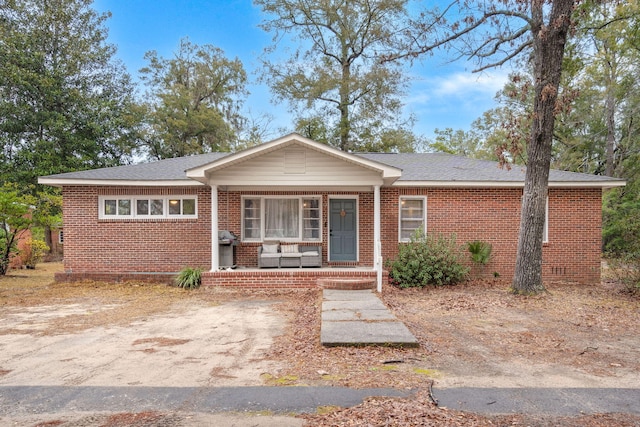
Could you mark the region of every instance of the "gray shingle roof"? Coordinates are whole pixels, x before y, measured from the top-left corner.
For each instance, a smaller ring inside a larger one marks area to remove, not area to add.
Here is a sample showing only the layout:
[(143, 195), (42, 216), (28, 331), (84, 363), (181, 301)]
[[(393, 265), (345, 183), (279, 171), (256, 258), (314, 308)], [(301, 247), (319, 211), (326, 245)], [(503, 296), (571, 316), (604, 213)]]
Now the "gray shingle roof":
[(230, 153), (209, 153), (198, 155), (168, 159), (152, 162), (97, 169), (53, 175), (43, 178), (77, 180), (120, 180), (143, 181), (168, 181), (183, 180), (189, 182), (194, 182), (186, 177), (185, 170), (209, 163), (228, 155)]
[[(473, 159), (444, 153), (367, 153), (359, 155), (365, 158), (402, 169), (402, 176), (399, 181), (455, 181), (471, 182), (524, 182), (526, 168), (515, 164), (511, 169), (501, 168), (498, 162), (493, 161)], [(621, 181), (607, 177), (556, 170), (551, 170), (549, 182), (593, 182), (594, 184), (615, 181)]]
[[(399, 183), (406, 181), (414, 182), (419, 181), (450, 183), (454, 182), (497, 183), (524, 183), (525, 167), (515, 166), (510, 169), (500, 168), (497, 162), (473, 159), (442, 153), (364, 153), (355, 155), (370, 160), (401, 169), (402, 173)], [(185, 183), (196, 183), (187, 177), (184, 171), (208, 164), (229, 155), (231, 153), (210, 153), (205, 154), (138, 164), (67, 173), (42, 177), (49, 180), (152, 181), (185, 181)], [(605, 186), (609, 183), (618, 185), (624, 181), (607, 177), (555, 170), (551, 170), (549, 182), (554, 183), (576, 183), (587, 184), (592, 183), (596, 186)]]

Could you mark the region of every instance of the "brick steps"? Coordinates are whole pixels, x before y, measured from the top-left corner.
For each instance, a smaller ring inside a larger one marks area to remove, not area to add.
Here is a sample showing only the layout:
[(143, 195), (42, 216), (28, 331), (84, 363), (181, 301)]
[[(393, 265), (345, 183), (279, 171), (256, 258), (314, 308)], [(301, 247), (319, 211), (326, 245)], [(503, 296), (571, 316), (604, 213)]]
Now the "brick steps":
[(376, 278), (367, 277), (361, 278), (347, 278), (332, 277), (328, 278), (318, 278), (316, 282), (319, 288), (323, 289), (344, 290), (368, 290), (376, 288)]

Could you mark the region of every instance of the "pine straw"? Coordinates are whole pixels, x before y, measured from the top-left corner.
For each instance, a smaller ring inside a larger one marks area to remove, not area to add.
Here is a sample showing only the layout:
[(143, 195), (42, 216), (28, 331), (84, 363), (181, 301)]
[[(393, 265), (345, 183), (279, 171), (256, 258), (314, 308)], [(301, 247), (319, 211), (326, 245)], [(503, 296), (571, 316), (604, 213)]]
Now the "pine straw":
[(427, 390), (422, 390), (409, 398), (368, 398), (360, 405), (346, 409), (342, 409), (323, 415), (310, 415), (302, 416), (305, 420), (305, 425), (311, 427), (431, 427), (476, 427), (517, 426), (555, 427), (636, 427), (640, 425), (640, 417), (623, 414), (602, 414), (574, 417), (562, 417), (527, 415), (512, 415), (486, 416), (441, 408), (431, 402)]

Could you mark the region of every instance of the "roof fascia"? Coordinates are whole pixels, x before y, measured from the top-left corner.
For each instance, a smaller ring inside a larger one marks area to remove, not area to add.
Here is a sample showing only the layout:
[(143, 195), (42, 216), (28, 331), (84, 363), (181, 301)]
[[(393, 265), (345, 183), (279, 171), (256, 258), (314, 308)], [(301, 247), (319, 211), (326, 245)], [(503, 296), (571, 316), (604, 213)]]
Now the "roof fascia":
[[(524, 188), (524, 182), (479, 181), (397, 181), (392, 184), (393, 187), (423, 187), (456, 188)], [(601, 188), (605, 189), (609, 188), (622, 187), (626, 185), (626, 181), (613, 180), (611, 181), (596, 182), (590, 181), (581, 181), (571, 182), (567, 181), (561, 182), (548, 182), (548, 188)]]
[(38, 178), (38, 184), (48, 185), (56, 187), (69, 186), (109, 186), (162, 187), (202, 186), (205, 184), (192, 180), (115, 180), (85, 179), (67, 179), (45, 178)]

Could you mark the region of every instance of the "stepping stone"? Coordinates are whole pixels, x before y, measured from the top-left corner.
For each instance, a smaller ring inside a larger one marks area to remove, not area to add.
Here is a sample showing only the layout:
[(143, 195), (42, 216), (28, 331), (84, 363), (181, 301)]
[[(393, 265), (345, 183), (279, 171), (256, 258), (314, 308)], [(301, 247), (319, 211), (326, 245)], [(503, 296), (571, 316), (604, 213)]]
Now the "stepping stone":
[(379, 322), (345, 321), (341, 322), (333, 321), (323, 321), (321, 328), (321, 343), (325, 346), (348, 346), (371, 345), (384, 345), (408, 347), (419, 347), (418, 341), (403, 323), (399, 321), (391, 322)]

